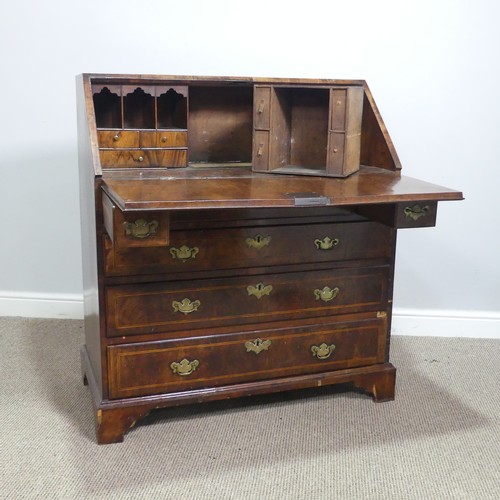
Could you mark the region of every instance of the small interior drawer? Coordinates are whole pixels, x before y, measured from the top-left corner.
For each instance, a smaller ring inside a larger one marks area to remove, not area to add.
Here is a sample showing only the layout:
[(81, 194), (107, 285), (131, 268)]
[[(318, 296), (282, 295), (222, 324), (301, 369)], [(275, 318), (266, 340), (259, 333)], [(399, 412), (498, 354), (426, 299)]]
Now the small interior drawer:
[(98, 130), (98, 143), (100, 148), (139, 148), (139, 131), (110, 130)]
[(373, 313), (359, 316), (355, 319), (342, 319), (316, 324), (309, 322), (295, 322), (292, 328), (287, 324), (275, 324), (274, 328), (264, 329), (261, 325), (257, 331), (241, 331), (236, 334), (184, 340), (175, 340), (108, 346), (109, 372), (109, 393), (111, 398), (127, 397), (176, 391), (285, 376), (349, 368), (384, 362), (387, 327), (385, 316), (379, 317)]
[(126, 149), (122, 150), (100, 150), (100, 156), (101, 166), (105, 168), (142, 168), (154, 166), (156, 165), (156, 156), (153, 150), (148, 151), (137, 149)]
[(187, 131), (140, 131), (140, 148), (159, 148), (182, 147), (187, 147)]
[(269, 131), (254, 131), (253, 158), (253, 169), (256, 171), (267, 171), (269, 163)]
[(254, 89), (254, 128), (268, 130), (270, 127), (270, 114), (271, 92), (271, 87), (262, 87), (256, 86)]
[(155, 165), (159, 167), (166, 167), (177, 168), (186, 167), (188, 160), (187, 149), (182, 149), (179, 148), (175, 149), (157, 149), (155, 152), (156, 161)]
[(187, 166), (187, 149), (183, 148), (177, 148), (175, 149), (140, 149), (118, 150), (100, 150), (100, 158), (102, 167), (109, 168), (136, 168), (159, 167), (183, 167)]
[(116, 207), (107, 195), (103, 193), (102, 197), (104, 226), (114, 245), (118, 248), (143, 247), (166, 247), (169, 242), (169, 218), (167, 212), (135, 212), (126, 214)]
[(345, 130), (345, 123), (346, 101), (347, 96), (345, 89), (331, 89), (331, 100), (330, 104), (331, 114), (330, 125), (330, 129), (334, 131), (341, 131), (341, 132)]

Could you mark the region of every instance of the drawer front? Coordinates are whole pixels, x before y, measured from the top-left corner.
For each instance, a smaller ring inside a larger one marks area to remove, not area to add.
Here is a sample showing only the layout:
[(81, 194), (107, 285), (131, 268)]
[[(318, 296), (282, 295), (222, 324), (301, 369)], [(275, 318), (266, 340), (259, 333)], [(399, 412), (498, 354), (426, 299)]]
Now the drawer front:
[(112, 346), (108, 347), (109, 375), (109, 393), (111, 398), (129, 397), (207, 387), (309, 373), (336, 370), (384, 362), (387, 330), (386, 319), (372, 316), (352, 321), (339, 321), (334, 323), (314, 324), (238, 333), (230, 335), (184, 341), (164, 341)]
[(108, 287), (106, 292), (107, 302), (107, 331), (109, 336), (116, 336), (170, 332), (188, 329), (202, 329), (229, 325), (258, 323), (264, 321), (276, 321), (291, 318), (301, 318), (370, 310), (386, 309), (389, 271), (388, 266), (376, 267), (262, 275), (222, 279)]
[(254, 227), (219, 229), (180, 231), (170, 231), (170, 245), (163, 248), (133, 249), (121, 249), (109, 247), (106, 252), (106, 271), (108, 275), (124, 275), (169, 272), (183, 272), (308, 263), (391, 257), (394, 231), (384, 225), (373, 222), (357, 222), (353, 223), (316, 224), (293, 226)]
[(344, 147), (345, 135), (342, 133), (334, 133), (330, 133), (328, 151), (328, 162), (329, 172), (332, 173), (342, 174), (344, 165)]
[(103, 131), (99, 129), (98, 134), (98, 143), (100, 148), (139, 148), (139, 131), (110, 130)]
[(339, 131), (343, 132), (345, 129), (345, 122), (346, 100), (346, 90), (342, 90), (332, 89), (331, 94), (331, 112), (330, 129), (334, 131)]
[(269, 170), (269, 131), (254, 131), (254, 142), (253, 146), (254, 150), (253, 155), (253, 169), (256, 171), (265, 171)]
[(183, 167), (187, 166), (187, 149), (132, 149), (128, 150), (100, 150), (101, 167), (130, 168), (157, 167)]
[(101, 150), (100, 153), (101, 166), (109, 168), (113, 167), (118, 168), (134, 168), (154, 166), (156, 161), (154, 153), (138, 149), (132, 149), (128, 150)]
[(254, 129), (263, 129), (268, 130), (270, 127), (270, 113), (271, 91), (271, 87), (254, 87)]
[(187, 132), (181, 131), (140, 131), (140, 148), (158, 148), (181, 147), (187, 147)]
[(160, 247), (164, 248), (168, 243), (169, 231), (169, 221), (168, 212), (163, 211), (157, 212), (147, 212), (137, 211), (125, 213), (118, 209), (107, 195), (103, 193), (102, 197), (103, 215), (103, 220), (106, 231), (116, 248), (143, 247)]
[(155, 151), (156, 159), (156, 165), (160, 167), (187, 167), (187, 149), (160, 149)]

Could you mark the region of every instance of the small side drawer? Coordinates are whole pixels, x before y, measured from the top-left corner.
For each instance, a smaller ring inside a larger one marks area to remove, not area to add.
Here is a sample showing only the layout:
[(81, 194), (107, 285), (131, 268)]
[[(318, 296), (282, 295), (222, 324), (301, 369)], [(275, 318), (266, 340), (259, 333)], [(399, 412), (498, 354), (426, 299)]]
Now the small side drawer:
[(102, 197), (104, 226), (114, 245), (118, 248), (143, 247), (161, 247), (165, 248), (169, 242), (169, 218), (167, 212), (137, 212), (125, 214), (117, 207), (113, 203), (107, 195), (103, 193)]
[(395, 229), (403, 228), (433, 227), (436, 223), (437, 207), (438, 201), (424, 201), (403, 202), (392, 204), (387, 204), (360, 206), (357, 208), (357, 212), (368, 218), (378, 221), (382, 224)]
[(98, 143), (100, 148), (139, 148), (139, 131), (110, 130), (102, 131), (104, 130), (98, 130)]
[(344, 162), (344, 150), (345, 134), (343, 133), (331, 132), (329, 137), (328, 156), (328, 166), (332, 172), (338, 173), (340, 176), (343, 172)]
[(343, 132), (345, 129), (346, 98), (346, 89), (331, 89), (331, 101), (330, 105), (331, 111), (330, 126), (330, 130)]
[(384, 362), (387, 330), (386, 318), (372, 314), (348, 320), (340, 318), (336, 321), (316, 324), (309, 322), (295, 323), (293, 327), (278, 324), (269, 330), (262, 329), (200, 339), (174, 340), (112, 346), (108, 347), (109, 375), (109, 394), (111, 398), (121, 398), (237, 383), (287, 376), (365, 366)]
[(270, 113), (271, 91), (271, 87), (262, 87), (256, 86), (254, 89), (254, 128), (258, 130), (260, 129), (269, 130), (270, 126)]
[(168, 249), (152, 248), (119, 249), (107, 248), (105, 265), (107, 275), (127, 275), (168, 272), (187, 272), (217, 269), (235, 269), (245, 267), (254, 267), (335, 261), (391, 257), (394, 232), (386, 226), (373, 222), (357, 222), (353, 223), (342, 223), (281, 226), (194, 230), (172, 230)]
[(140, 148), (159, 148), (182, 147), (187, 147), (187, 131), (140, 131)]
[(256, 171), (269, 171), (269, 131), (254, 131), (253, 156), (253, 169)]
[(262, 275), (220, 279), (121, 286), (111, 286), (106, 289), (107, 331), (109, 336), (133, 335), (180, 331), (241, 324), (253, 324), (265, 321), (278, 321), (287, 318), (300, 318), (385, 309), (387, 301), (389, 266), (345, 269)]
[(434, 227), (436, 223), (437, 207), (437, 202), (424, 202), (400, 203), (396, 205), (396, 228)]

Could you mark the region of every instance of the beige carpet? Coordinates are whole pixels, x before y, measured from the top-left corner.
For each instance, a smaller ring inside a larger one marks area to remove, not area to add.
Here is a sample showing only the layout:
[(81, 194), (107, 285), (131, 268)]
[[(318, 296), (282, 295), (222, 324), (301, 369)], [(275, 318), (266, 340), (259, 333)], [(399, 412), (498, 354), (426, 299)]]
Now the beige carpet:
[(27, 498), (54, 499), (349, 499), (500, 499), (500, 341), (438, 338), (393, 337), (392, 360), (398, 369), (396, 402), (376, 404), (363, 395), (337, 389), (327, 388), (163, 410), (152, 414), (126, 436), (123, 444), (98, 446), (95, 442), (90, 394), (80, 381), (79, 348), (83, 340), (82, 321), (0, 318), (0, 499), (14, 500)]

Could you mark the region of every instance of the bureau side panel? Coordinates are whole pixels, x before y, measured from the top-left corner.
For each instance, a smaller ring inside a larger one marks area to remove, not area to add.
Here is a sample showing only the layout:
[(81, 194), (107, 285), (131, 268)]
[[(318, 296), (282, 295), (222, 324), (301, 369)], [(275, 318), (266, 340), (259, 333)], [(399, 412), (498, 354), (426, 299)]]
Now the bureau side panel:
[(90, 363), (100, 391), (102, 387), (102, 363), (100, 335), (101, 327), (101, 320), (99, 312), (98, 260), (96, 221), (96, 193), (100, 192), (100, 178), (94, 176), (93, 157), (90, 137), (91, 133), (87, 113), (87, 97), (85, 90), (84, 78), (80, 76), (77, 80), (77, 111), (80, 200), (81, 233), (82, 243), (83, 275), (84, 318), (85, 330), (85, 343)]

